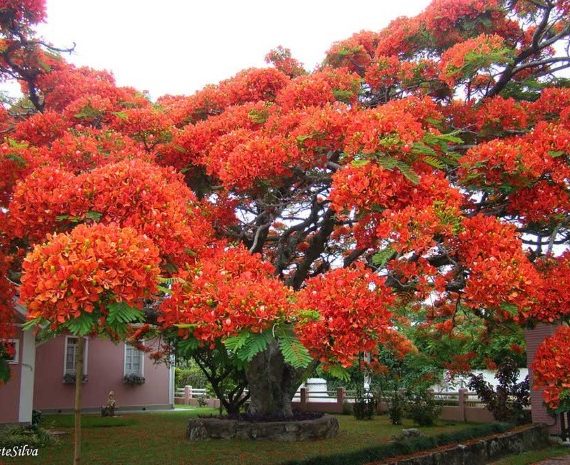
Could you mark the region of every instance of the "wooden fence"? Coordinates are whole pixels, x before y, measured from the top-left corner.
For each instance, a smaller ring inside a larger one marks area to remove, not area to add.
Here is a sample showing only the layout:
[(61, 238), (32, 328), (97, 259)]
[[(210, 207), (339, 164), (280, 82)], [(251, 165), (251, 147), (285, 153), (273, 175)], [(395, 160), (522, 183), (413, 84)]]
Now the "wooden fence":
[[(461, 388), (458, 392), (434, 392), (435, 399), (443, 406), (439, 419), (453, 421), (482, 423), (493, 422), (493, 416), (474, 393)], [(302, 387), (295, 395), (293, 399), (293, 408), (300, 411), (335, 413), (343, 413), (350, 412), (351, 404), (355, 402), (356, 391), (348, 391), (343, 388), (319, 392), (312, 392)], [(175, 403), (185, 405), (204, 406), (219, 408), (219, 400), (207, 397), (206, 389), (193, 388), (191, 385), (183, 388), (176, 388)], [(379, 401), (377, 407), (379, 413), (385, 413), (389, 407), (391, 396), (387, 393)]]

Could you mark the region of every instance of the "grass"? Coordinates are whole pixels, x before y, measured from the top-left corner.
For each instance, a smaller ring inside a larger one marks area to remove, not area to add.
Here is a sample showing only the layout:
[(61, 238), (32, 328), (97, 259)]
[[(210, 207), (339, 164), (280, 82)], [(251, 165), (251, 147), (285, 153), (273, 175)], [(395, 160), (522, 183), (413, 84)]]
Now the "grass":
[[(138, 423), (135, 418), (127, 418), (122, 416), (112, 417), (103, 417), (92, 415), (84, 415), (82, 418), (82, 428), (102, 428), (113, 427), (132, 426)], [(53, 415), (46, 417), (46, 420), (42, 421), (42, 425), (44, 428), (55, 429), (74, 428), (74, 418), (70, 415)]]
[[(172, 412), (157, 412), (126, 414), (118, 418), (102, 418), (95, 415), (84, 415), (83, 420), (84, 429), (82, 446), (83, 464), (88, 465), (261, 465), (278, 464), (287, 460), (352, 451), (388, 442), (392, 435), (399, 433), (403, 427), (413, 427), (412, 423), (408, 421), (402, 426), (392, 426), (384, 415), (369, 421), (357, 421), (351, 416), (338, 416), (341, 430), (337, 438), (324, 440), (291, 444), (266, 441), (243, 441), (237, 440), (221, 441), (189, 442), (185, 440), (185, 429), (188, 418), (201, 414), (217, 414), (217, 409), (178, 409)], [(11, 459), (10, 463), (26, 465), (58, 465), (71, 462), (72, 453), (72, 415), (46, 415), (42, 421), (44, 426), (71, 433), (62, 437), (59, 443), (39, 451), (39, 457)], [(470, 425), (441, 423), (435, 426), (421, 429), (425, 435), (434, 435), (461, 430)]]
[(540, 461), (555, 457), (566, 455), (570, 455), (570, 448), (562, 446), (554, 446), (543, 449), (521, 453), (515, 456), (509, 456), (493, 463), (492, 465), (528, 465), (535, 464)]

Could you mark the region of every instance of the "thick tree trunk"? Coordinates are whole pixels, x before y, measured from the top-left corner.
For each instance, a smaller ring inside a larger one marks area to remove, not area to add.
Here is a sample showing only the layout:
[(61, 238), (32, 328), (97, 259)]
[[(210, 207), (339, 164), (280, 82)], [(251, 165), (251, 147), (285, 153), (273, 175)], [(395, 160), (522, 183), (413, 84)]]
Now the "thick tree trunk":
[(249, 413), (258, 416), (281, 417), (292, 417), (292, 408), (291, 401), (298, 387), (303, 380), (301, 371), (296, 370), (285, 363), (276, 341), (272, 341), (266, 350), (256, 355), (246, 368), (246, 375), (248, 382), (250, 397)]
[(74, 465), (80, 465), (81, 445), (81, 391), (83, 379), (84, 352), (85, 342), (84, 337), (79, 337), (75, 358), (75, 377), (76, 375), (75, 386), (74, 413), (74, 459)]

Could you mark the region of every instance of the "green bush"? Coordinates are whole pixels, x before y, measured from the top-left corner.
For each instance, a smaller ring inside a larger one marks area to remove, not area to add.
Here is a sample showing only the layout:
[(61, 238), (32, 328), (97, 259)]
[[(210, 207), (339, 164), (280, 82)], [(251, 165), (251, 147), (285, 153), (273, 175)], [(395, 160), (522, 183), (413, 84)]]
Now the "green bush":
[(391, 421), (393, 425), (402, 425), (402, 419), (404, 414), (405, 406), (405, 399), (396, 391), (390, 401), (390, 405), (388, 410), (388, 414)]
[(33, 426), (15, 426), (6, 428), (0, 430), (0, 448), (8, 448), (27, 445), (32, 448), (40, 448), (52, 444), (54, 440), (50, 434), (45, 430), (39, 427)]
[(356, 399), (353, 405), (353, 413), (354, 417), (358, 420), (370, 420), (374, 416), (376, 408), (376, 402), (372, 399), (360, 398)]
[(344, 401), (342, 405), (342, 414), (345, 415), (352, 415), (353, 413), (353, 404), (347, 401)]
[(207, 379), (203, 372), (194, 364), (190, 364), (189, 366), (185, 367), (175, 367), (175, 383), (177, 388), (182, 388), (187, 385), (193, 386), (195, 388), (209, 388), (210, 384)]
[(461, 442), (491, 434), (504, 432), (513, 426), (505, 423), (490, 424), (478, 425), (455, 432), (431, 437), (420, 437), (363, 449), (352, 452), (343, 453), (329, 456), (317, 456), (306, 459), (287, 461), (281, 465), (363, 465), (375, 461), (384, 460), (394, 456), (410, 454), (453, 443)]
[(441, 407), (437, 402), (432, 392), (430, 391), (424, 391), (409, 394), (406, 408), (407, 416), (420, 426), (432, 426), (441, 413)]

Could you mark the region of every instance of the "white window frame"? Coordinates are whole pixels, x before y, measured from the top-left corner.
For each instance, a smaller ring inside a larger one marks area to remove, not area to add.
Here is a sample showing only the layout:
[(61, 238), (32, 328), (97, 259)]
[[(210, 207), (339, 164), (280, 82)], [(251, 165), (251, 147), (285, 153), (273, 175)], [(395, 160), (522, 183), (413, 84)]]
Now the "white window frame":
[[(63, 366), (63, 377), (67, 374), (75, 374), (75, 361), (73, 362), (74, 366), (73, 370), (69, 371), (68, 372), (67, 367), (68, 343), (69, 339), (80, 339), (76, 336), (66, 336), (65, 339), (64, 353)], [(86, 337), (84, 337), (85, 341), (84, 357), (83, 368), (83, 375), (87, 377), (88, 369), (88, 345), (89, 339)]]
[[(124, 362), (123, 366), (124, 368), (123, 372), (124, 376), (133, 374), (139, 376), (144, 377), (144, 368), (145, 356), (145, 352), (141, 351), (134, 346), (126, 343), (124, 345)], [(140, 356), (140, 373), (127, 372), (127, 353), (130, 348), (138, 352)]]
[(8, 364), (14, 364), (12, 365), (19, 364), (20, 362), (20, 340), (18, 339), (9, 339), (5, 342), (7, 342), (14, 345), (15, 353), (13, 357), (11, 359), (7, 360)]

